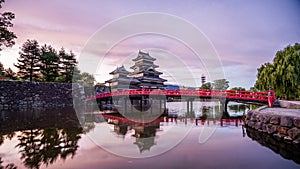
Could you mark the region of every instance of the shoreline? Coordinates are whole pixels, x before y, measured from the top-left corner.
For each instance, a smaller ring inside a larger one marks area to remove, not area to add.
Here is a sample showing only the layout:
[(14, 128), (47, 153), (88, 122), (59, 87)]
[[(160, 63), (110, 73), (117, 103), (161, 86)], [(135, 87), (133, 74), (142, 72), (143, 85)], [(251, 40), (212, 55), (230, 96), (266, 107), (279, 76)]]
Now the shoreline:
[(286, 101), (280, 101), (280, 105), (285, 105), (284, 107), (280, 107), (268, 108), (267, 106), (263, 106), (254, 110), (250, 110), (247, 114), (245, 120), (245, 126), (256, 130), (262, 133), (266, 133), (272, 136), (275, 140), (286, 142), (284, 143), (292, 144), (300, 146), (300, 109), (297, 109), (300, 104), (293, 103)]

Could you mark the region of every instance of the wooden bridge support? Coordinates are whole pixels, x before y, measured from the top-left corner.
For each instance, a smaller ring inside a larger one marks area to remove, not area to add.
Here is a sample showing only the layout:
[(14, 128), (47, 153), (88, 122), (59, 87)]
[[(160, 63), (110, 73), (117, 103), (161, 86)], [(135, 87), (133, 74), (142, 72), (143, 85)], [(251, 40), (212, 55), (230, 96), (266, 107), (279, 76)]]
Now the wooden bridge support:
[(225, 118), (229, 118), (230, 117), (228, 111), (228, 106), (229, 100), (225, 99), (220, 99), (219, 102), (220, 108), (220, 112), (222, 112), (222, 117)]
[(187, 105), (187, 113), (186, 111), (188, 117), (189, 116), (194, 115), (193, 112), (194, 114), (193, 108), (194, 110), (193, 106), (194, 108), (193, 103), (194, 99), (192, 98), (188, 98), (186, 99)]

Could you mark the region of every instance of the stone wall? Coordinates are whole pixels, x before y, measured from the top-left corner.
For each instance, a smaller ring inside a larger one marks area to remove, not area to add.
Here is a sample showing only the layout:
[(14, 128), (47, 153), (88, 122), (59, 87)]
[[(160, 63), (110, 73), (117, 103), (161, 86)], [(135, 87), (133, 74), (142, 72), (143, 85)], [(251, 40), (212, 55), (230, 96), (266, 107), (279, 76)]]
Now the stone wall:
[(276, 113), (268, 112), (266, 113), (262, 112), (262, 108), (258, 109), (249, 111), (245, 119), (245, 123), (246, 127), (249, 127), (257, 130), (260, 132), (267, 133), (276, 139), (280, 141), (284, 141), (284, 142), (296, 144), (300, 145), (300, 114), (295, 116), (289, 115), (282, 110), (282, 113)]
[(30, 82), (8, 81), (0, 81), (0, 110), (17, 109), (45, 108), (57, 108), (64, 107), (73, 106), (73, 94), (78, 101), (81, 101), (85, 99), (83, 87), (78, 84), (73, 84), (74, 91), (72, 96), (72, 84), (68, 83), (57, 83), (35, 82)]

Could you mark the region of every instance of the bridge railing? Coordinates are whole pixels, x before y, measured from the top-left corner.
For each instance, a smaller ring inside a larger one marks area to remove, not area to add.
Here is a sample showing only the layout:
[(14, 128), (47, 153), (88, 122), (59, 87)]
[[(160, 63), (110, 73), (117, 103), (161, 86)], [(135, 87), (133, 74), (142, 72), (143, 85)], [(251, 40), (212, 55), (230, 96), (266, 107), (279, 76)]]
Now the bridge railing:
[(199, 97), (215, 97), (219, 98), (238, 99), (248, 100), (267, 101), (268, 97), (266, 92), (253, 92), (249, 91), (229, 90), (193, 90), (189, 89), (175, 90), (167, 90), (147, 89), (132, 89), (128, 90), (124, 90), (107, 93), (98, 94), (95, 96), (88, 96), (87, 99), (93, 99), (100, 98), (98, 99), (117, 96), (134, 95), (148, 95), (169, 96), (174, 96)]

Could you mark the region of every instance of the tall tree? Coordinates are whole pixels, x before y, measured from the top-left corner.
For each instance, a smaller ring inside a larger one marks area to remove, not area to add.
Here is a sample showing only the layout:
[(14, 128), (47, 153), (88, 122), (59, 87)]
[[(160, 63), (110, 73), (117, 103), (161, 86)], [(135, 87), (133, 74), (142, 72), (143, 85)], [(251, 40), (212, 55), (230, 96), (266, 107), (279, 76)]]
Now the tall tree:
[(245, 91), (246, 89), (242, 87), (234, 87), (230, 89), (232, 90), (236, 90)]
[(39, 78), (40, 69), (39, 65), (40, 61), (40, 51), (38, 42), (35, 40), (28, 40), (22, 45), (21, 50), (21, 52), (19, 52), (20, 56), (17, 60), (18, 60), (18, 63), (13, 65), (20, 69), (19, 70), (18, 74), (19, 74), (21, 78), (26, 79), (30, 78), (29, 79), (30, 81), (34, 81), (32, 80), (38, 81), (40, 77)]
[(216, 90), (226, 90), (229, 86), (229, 81), (228, 81), (225, 79), (216, 79), (218, 80), (214, 80), (213, 86), (215, 87), (212, 87)]
[(94, 86), (95, 79), (93, 75), (86, 72), (84, 72), (81, 74), (82, 80), (82, 81), (84, 85), (85, 86), (89, 87)]
[(76, 82), (74, 83), (78, 82), (82, 82), (82, 77), (81, 72), (77, 66), (74, 68), (72, 81), (72, 82)]
[(5, 75), (5, 70), (3, 65), (0, 61), (0, 77)]
[[(0, 13), (0, 52), (3, 48), (3, 46), (8, 47), (10, 47), (14, 45), (15, 43), (14, 39), (18, 38), (17, 37), (12, 31), (9, 31), (9, 28), (14, 26), (13, 25), (11, 21), (15, 18), (15, 17), (14, 13), (10, 12), (3, 12), (5, 13)], [(2, 3), (6, 1), (4, 0), (0, 0), (0, 8), (2, 8)]]
[(72, 78), (74, 70), (77, 64), (77, 62), (74, 54), (71, 50), (69, 55), (66, 51), (65, 52), (64, 48), (60, 48), (62, 49), (59, 52), (59, 56), (61, 68), (61, 73), (63, 77), (64, 82), (70, 83), (72, 82)]
[(202, 84), (200, 88), (201, 89), (210, 89), (210, 90), (213, 88), (213, 84), (209, 82)]
[(40, 70), (42, 77), (43, 81), (52, 82), (56, 80), (56, 79), (59, 75), (59, 58), (57, 53), (55, 49), (51, 46), (49, 45), (48, 47), (46, 44), (41, 48), (40, 65)]
[(16, 73), (10, 68), (6, 69), (5, 70), (5, 76), (9, 78), (10, 79), (16, 80), (14, 79), (18, 78), (16, 77)]
[(270, 86), (272, 86), (277, 96), (289, 98), (299, 98), (300, 96), (300, 44), (296, 43), (292, 46), (289, 45), (284, 49), (277, 52), (275, 58), (273, 59), (273, 63), (266, 63), (261, 66), (258, 70), (257, 75), (257, 79), (255, 87), (260, 90), (267, 91)]

